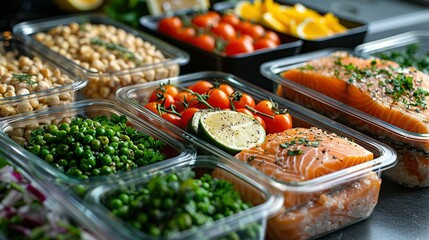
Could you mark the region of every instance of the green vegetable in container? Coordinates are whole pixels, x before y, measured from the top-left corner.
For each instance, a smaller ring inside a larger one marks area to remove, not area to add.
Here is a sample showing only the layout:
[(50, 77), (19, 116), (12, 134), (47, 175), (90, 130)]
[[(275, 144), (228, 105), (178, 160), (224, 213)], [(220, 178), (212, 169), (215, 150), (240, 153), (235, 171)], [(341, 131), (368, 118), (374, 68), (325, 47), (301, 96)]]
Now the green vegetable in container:
[(150, 136), (142, 133), (130, 126), (127, 126), (127, 120), (126, 116), (111, 115), (110, 117), (104, 116), (99, 116), (92, 120), (84, 117), (78, 117), (72, 120), (70, 124), (64, 123), (58, 125), (52, 124), (43, 127), (32, 131), (30, 139), (25, 148), (68, 175), (79, 178), (86, 179), (92, 176), (107, 175), (114, 174), (121, 171), (126, 171), (160, 161), (165, 159), (165, 155), (161, 151), (165, 144), (161, 140), (157, 140)]
[(425, 53), (419, 53), (420, 46), (416, 44), (412, 44), (407, 46), (405, 50), (401, 51), (393, 51), (379, 54), (379, 58), (386, 60), (391, 60), (398, 63), (402, 67), (414, 67), (423, 72), (429, 75), (429, 51)]
[[(170, 236), (182, 231), (213, 222), (232, 215), (250, 208), (250, 204), (243, 201), (240, 195), (235, 189), (233, 184), (225, 180), (214, 178), (206, 173), (199, 178), (195, 178), (195, 173), (189, 167), (175, 173), (161, 174), (156, 175), (145, 184), (132, 187), (128, 186), (107, 196), (102, 202), (114, 215), (139, 230), (153, 236)], [(223, 238), (225, 239), (256, 239), (261, 226), (255, 223), (245, 226), (243, 230), (236, 233), (231, 233)]]

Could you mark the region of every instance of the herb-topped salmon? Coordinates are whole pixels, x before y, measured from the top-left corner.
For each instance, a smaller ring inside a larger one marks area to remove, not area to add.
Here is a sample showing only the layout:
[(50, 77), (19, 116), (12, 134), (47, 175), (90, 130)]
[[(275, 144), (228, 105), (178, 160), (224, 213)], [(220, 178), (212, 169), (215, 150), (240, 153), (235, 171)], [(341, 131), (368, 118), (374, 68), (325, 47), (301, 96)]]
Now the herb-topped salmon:
[[(348, 139), (315, 127), (310, 128), (294, 128), (278, 133), (267, 135), (264, 143), (238, 153), (235, 157), (253, 167), (277, 181), (289, 183), (302, 182), (313, 179), (351, 167), (374, 159), (373, 153), (354, 142)], [(368, 174), (356, 180), (338, 185), (338, 188), (321, 191), (315, 190), (309, 190), (304, 192), (284, 191), (285, 200), (283, 209), (268, 222), (268, 236), (277, 239), (307, 239), (351, 223), (369, 216), (378, 200), (381, 181), (377, 174), (368, 170)]]
[(408, 131), (420, 133), (429, 133), (429, 118), (428, 99), (426, 98), (429, 94), (429, 77), (421, 72), (413, 68), (400, 68), (398, 64), (391, 61), (376, 59), (365, 59), (352, 56), (346, 52), (336, 52), (328, 56), (307, 62), (303, 67), (289, 70), (282, 73), (283, 77), (306, 86), (357, 109), (372, 115), (393, 125)]

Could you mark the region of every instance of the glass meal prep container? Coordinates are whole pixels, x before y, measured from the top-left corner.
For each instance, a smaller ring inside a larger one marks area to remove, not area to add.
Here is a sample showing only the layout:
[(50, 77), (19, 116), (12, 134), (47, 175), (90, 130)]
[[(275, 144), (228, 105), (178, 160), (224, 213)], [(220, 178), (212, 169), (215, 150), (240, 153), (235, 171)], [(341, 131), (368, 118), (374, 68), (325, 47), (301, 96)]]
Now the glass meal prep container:
[(189, 60), (189, 55), (181, 50), (149, 35), (131, 28), (102, 15), (71, 15), (25, 22), (20, 23), (14, 26), (13, 30), (15, 34), (22, 36), (25, 42), (42, 51), (52, 59), (74, 70), (85, 74), (88, 79), (88, 86), (82, 90), (86, 98), (92, 98), (113, 99), (116, 90), (120, 87), (140, 83), (154, 81), (160, 79), (179, 75), (181, 65), (186, 64)]
[(5, 149), (5, 142), (0, 142), (0, 184), (1, 188), (0, 195), (1, 202), (0, 211), (0, 239), (56, 239), (60, 238), (69, 239), (84, 239), (88, 240), (101, 238), (105, 239), (115, 234), (109, 232), (99, 220), (83, 211), (83, 205), (75, 201), (49, 181), (46, 181), (43, 174), (30, 166), (15, 159)]
[[(224, 54), (214, 52), (210, 52), (194, 45), (189, 41), (180, 40), (169, 34), (158, 31), (158, 28), (162, 20), (170, 16), (166, 14), (155, 16), (142, 16), (140, 19), (140, 25), (143, 30), (172, 44), (181, 48), (190, 54), (190, 63), (183, 67), (183, 73), (189, 73), (201, 71), (220, 71), (232, 73), (243, 78), (260, 87), (267, 89), (273, 88), (271, 83), (263, 79), (258, 69), (260, 65), (264, 62), (286, 56), (291, 56), (299, 53), (302, 43), (302, 41), (290, 36), (276, 32), (280, 39), (280, 44), (273, 48), (269, 48), (261, 49), (246, 53), (232, 55), (228, 56)], [(201, 11), (189, 9), (175, 12), (174, 16), (185, 19), (195, 15), (201, 14)], [(242, 48), (238, 45), (237, 49)], [(204, 27), (204, 31), (208, 29)]]
[(25, 44), (9, 32), (4, 32), (0, 36), (0, 118), (42, 109), (54, 106), (67, 104), (76, 100), (78, 90), (84, 87), (87, 83), (85, 76), (63, 66), (49, 59), (40, 51)]
[[(362, 146), (373, 154), (373, 160), (312, 179), (299, 182), (280, 181), (263, 174), (273, 187), (283, 192), (285, 200), (283, 207), (275, 216), (268, 221), (267, 230), (268, 236), (275, 239), (303, 239), (314, 238), (336, 230), (369, 217), (376, 205), (380, 188), (380, 175), (382, 171), (390, 167), (396, 163), (396, 154), (391, 148), (362, 134), (287, 100), (248, 83), (233, 75), (220, 72), (200, 72), (162, 80), (158, 83), (152, 83), (136, 85), (132, 87), (125, 87), (118, 90), (117, 99), (123, 106), (140, 111), (144, 116), (149, 115), (154, 116), (164, 125), (183, 135), (197, 146), (209, 152), (231, 158), (232, 156), (216, 147), (210, 142), (205, 141), (196, 135), (186, 132), (153, 113), (144, 107), (152, 93), (156, 89), (163, 83), (169, 83), (179, 87), (191, 86), (200, 80), (204, 80), (214, 83), (226, 83), (234, 89), (250, 95), (257, 101), (264, 99), (271, 99), (279, 104), (280, 109), (286, 108), (291, 115), (294, 129), (300, 127), (307, 128), (316, 127), (328, 132), (342, 136)], [(244, 168), (250, 166), (232, 157), (231, 161)], [(255, 168), (251, 169), (256, 173), (261, 173)]]
[[(113, 184), (101, 185), (89, 190), (84, 200), (87, 206), (94, 212), (97, 217), (105, 219), (107, 226), (120, 234), (125, 239), (264, 239), (268, 218), (282, 207), (283, 197), (281, 193), (266, 186), (268, 182), (259, 174), (249, 178), (251, 168), (236, 168), (228, 158), (201, 155), (194, 160), (182, 162), (173, 166), (165, 166), (138, 178), (130, 179)], [(117, 209), (113, 207), (119, 199), (123, 203), (124, 198), (128, 203), (130, 213), (126, 215), (114, 214)], [(153, 204), (149, 202), (161, 199), (161, 207), (145, 207), (144, 204)], [(166, 208), (162, 207), (171, 196), (173, 197), (173, 208)], [(149, 196), (143, 205), (133, 204), (133, 202), (143, 201), (145, 194)], [(160, 221), (158, 226), (142, 226)], [(176, 191), (173, 187), (174, 183), (180, 184)], [(246, 204), (246, 208), (239, 208), (238, 204)], [(192, 184), (202, 182), (197, 188)], [(164, 185), (156, 185), (160, 181), (164, 182)], [(153, 213), (152, 208), (156, 208), (157, 214)], [(165, 194), (160, 196), (159, 191), (164, 191)], [(204, 192), (210, 194), (203, 197), (197, 196), (203, 196)], [(153, 230), (153, 227), (157, 227), (159, 232)], [(215, 206), (216, 208), (210, 210), (210, 206)], [(170, 186), (167, 188), (160, 188), (166, 185)], [(167, 229), (172, 231), (167, 235)], [(127, 199), (123, 195), (127, 193)]]
[[(398, 158), (398, 164), (393, 168), (383, 173), (385, 177), (399, 184), (409, 187), (424, 187), (429, 186), (429, 169), (427, 163), (428, 156), (427, 154), (428, 134), (415, 132), (395, 126), (379, 118), (352, 107), (340, 101), (334, 99), (311, 88), (305, 86), (281, 76), (282, 73), (290, 69), (299, 68), (308, 69), (306, 62), (328, 56), (340, 50), (353, 55), (352, 50), (342, 49), (328, 49), (302, 55), (298, 57), (281, 59), (264, 64), (260, 69), (266, 77), (271, 79), (277, 85), (276, 94), (296, 102), (356, 129), (391, 146), (397, 152)], [(368, 87), (388, 86), (381, 83), (389, 81), (381, 78), (378, 86), (366, 84)], [(411, 80), (414, 78), (403, 78), (407, 80)], [(330, 93), (335, 93), (335, 90)]]
[(150, 120), (137, 117), (114, 102), (109, 100), (83, 100), (71, 104), (43, 110), (36, 113), (23, 115), (18, 118), (5, 118), (0, 125), (1, 132), (0, 137), (13, 157), (28, 165), (45, 173), (46, 177), (66, 188), (74, 190), (78, 195), (82, 195), (88, 187), (102, 183), (114, 182), (121, 178), (126, 178), (141, 170), (156, 169), (162, 165), (176, 164), (184, 160), (195, 156), (195, 149), (180, 136), (154, 128), (151, 124)]

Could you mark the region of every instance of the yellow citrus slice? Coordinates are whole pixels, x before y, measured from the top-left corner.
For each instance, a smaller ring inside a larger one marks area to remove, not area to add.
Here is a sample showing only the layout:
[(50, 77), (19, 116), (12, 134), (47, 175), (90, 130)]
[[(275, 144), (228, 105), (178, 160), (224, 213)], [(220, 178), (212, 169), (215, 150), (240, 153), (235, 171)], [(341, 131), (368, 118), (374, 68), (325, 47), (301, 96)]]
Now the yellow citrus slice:
[(299, 37), (303, 39), (311, 40), (329, 36), (333, 34), (333, 31), (328, 28), (327, 26), (311, 18), (307, 18), (296, 27), (296, 32), (298, 36)]
[(246, 20), (259, 21), (261, 17), (263, 12), (261, 8), (261, 3), (260, 1), (256, 1), (252, 4), (251, 2), (247, 1), (241, 1), (236, 4), (236, 5), (234, 9), (235, 14)]
[(68, 12), (85, 11), (95, 10), (96, 9), (102, 5), (103, 1), (104, 0), (55, 0), (56, 5), (61, 9)]
[(272, 13), (270, 12), (265, 12), (262, 16), (262, 18), (261, 23), (266, 26), (276, 31), (284, 33), (288, 33), (288, 25), (284, 24), (274, 17)]
[(333, 31), (336, 33), (343, 32), (347, 30), (347, 28), (340, 24), (339, 19), (333, 14), (329, 12), (323, 16), (324, 24), (328, 27)]

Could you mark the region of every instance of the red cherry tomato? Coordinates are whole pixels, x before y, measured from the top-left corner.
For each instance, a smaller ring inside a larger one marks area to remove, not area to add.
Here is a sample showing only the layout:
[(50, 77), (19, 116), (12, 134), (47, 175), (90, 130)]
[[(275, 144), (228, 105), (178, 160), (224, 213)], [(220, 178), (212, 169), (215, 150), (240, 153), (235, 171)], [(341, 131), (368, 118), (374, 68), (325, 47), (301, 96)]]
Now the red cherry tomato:
[(230, 14), (226, 14), (222, 16), (220, 22), (228, 23), (234, 27), (240, 22), (240, 20), (236, 15)]
[(251, 116), (253, 116), (253, 113), (249, 110), (245, 108), (237, 108), (235, 111), (247, 114)]
[(176, 36), (177, 31), (182, 28), (183, 24), (180, 18), (178, 17), (166, 17), (168, 18), (164, 18), (159, 21), (158, 30), (158, 31), (172, 36)]
[(208, 14), (201, 14), (193, 17), (191, 21), (192, 23), (193, 24), (199, 27), (204, 28), (210, 28), (216, 25), (218, 25), (217, 24), (219, 20), (218, 18), (212, 15)]
[(207, 51), (212, 52), (214, 51), (215, 47), (215, 40), (213, 36), (206, 34), (203, 34), (196, 36), (191, 39), (191, 43), (196, 46)]
[(207, 93), (210, 89), (214, 87), (214, 85), (210, 82), (205, 80), (201, 80), (197, 82), (189, 87), (187, 88), (197, 93), (202, 94)]
[(286, 130), (292, 128), (292, 119), (290, 114), (278, 114), (274, 116), (274, 118), (269, 120), (269, 121), (265, 120), (267, 127), (266, 125), (266, 130), (268, 134), (281, 132)]
[(227, 45), (225, 49), (225, 54), (228, 56), (230, 56), (245, 53), (250, 53), (254, 51), (254, 48), (252, 43), (249, 39), (248, 37), (241, 36), (241, 37), (231, 40)]
[(214, 19), (218, 22), (219, 22), (221, 18), (220, 14), (214, 11), (209, 11), (205, 14), (207, 15)]
[(250, 36), (255, 40), (261, 37), (265, 34), (265, 30), (262, 26), (258, 24), (254, 24), (247, 21), (241, 21), (237, 26), (241, 34), (245, 34)]
[(209, 97), (207, 100), (207, 101), (211, 106), (215, 108), (226, 109), (230, 109), (231, 107), (230, 101), (228, 95), (220, 89), (214, 88), (215, 89), (210, 89), (208, 93)]
[(166, 113), (162, 115), (162, 118), (168, 121), (176, 126), (180, 127), (181, 121), (181, 117), (175, 114), (171, 113)]
[(219, 85), (219, 89), (220, 89), (225, 92), (228, 96), (231, 96), (233, 94), (234, 90), (229, 84), (223, 83)]
[(178, 103), (178, 111), (180, 111), (183, 107), (183, 109), (189, 107), (195, 106), (199, 103), (196, 97), (196, 96), (189, 92), (185, 91), (182, 91), (178, 93), (175, 98), (175, 102)]
[(190, 27), (186, 27), (182, 29), (181, 29), (176, 32), (176, 35), (177, 39), (181, 40), (185, 42), (190, 42), (192, 39), (196, 34), (196, 30)]
[(148, 103), (147, 103), (144, 107), (150, 111), (158, 115), (159, 114), (158, 109), (158, 103), (156, 102), (150, 102)]
[(254, 46), (255, 50), (269, 48), (273, 48), (277, 47), (277, 45), (273, 40), (263, 37), (258, 39), (257, 39), (254, 44)]
[(164, 94), (168, 94), (172, 96), (173, 98), (177, 95), (179, 91), (176, 86), (169, 84), (164, 86), (163, 86), (153, 91), (149, 99), (149, 103), (150, 102), (156, 101), (163, 97)]
[(255, 108), (255, 102), (253, 98), (249, 95), (245, 93), (241, 93), (241, 96), (238, 96), (233, 99), (233, 103), (236, 109), (237, 108), (246, 108), (246, 106), (253, 107), (251, 108)]
[(272, 31), (269, 30), (265, 32), (265, 38), (267, 38), (273, 40), (278, 46), (281, 42), (280, 39), (277, 33), (276, 33)]
[(219, 24), (214, 27), (213, 27), (211, 31), (217, 36), (225, 40), (229, 41), (235, 38), (236, 36), (236, 32), (232, 25), (231, 25), (228, 23), (219, 23)]
[(262, 119), (263, 118), (258, 115), (255, 114), (253, 115), (256, 120), (260, 122), (264, 129), (266, 130), (266, 126), (265, 121)]
[(195, 112), (200, 111), (200, 109), (192, 107), (183, 111), (182, 114), (180, 127), (183, 129), (185, 129), (188, 124), (188, 123), (195, 113)]
[(170, 108), (171, 106), (175, 101), (173, 96), (169, 94), (165, 93), (164, 93), (162, 97), (157, 99), (156, 100), (156, 97), (154, 101), (160, 104), (162, 104), (162, 106), (166, 108)]
[(270, 115), (274, 115), (273, 108), (273, 103), (269, 100), (262, 100), (256, 104), (255, 109), (263, 113)]

